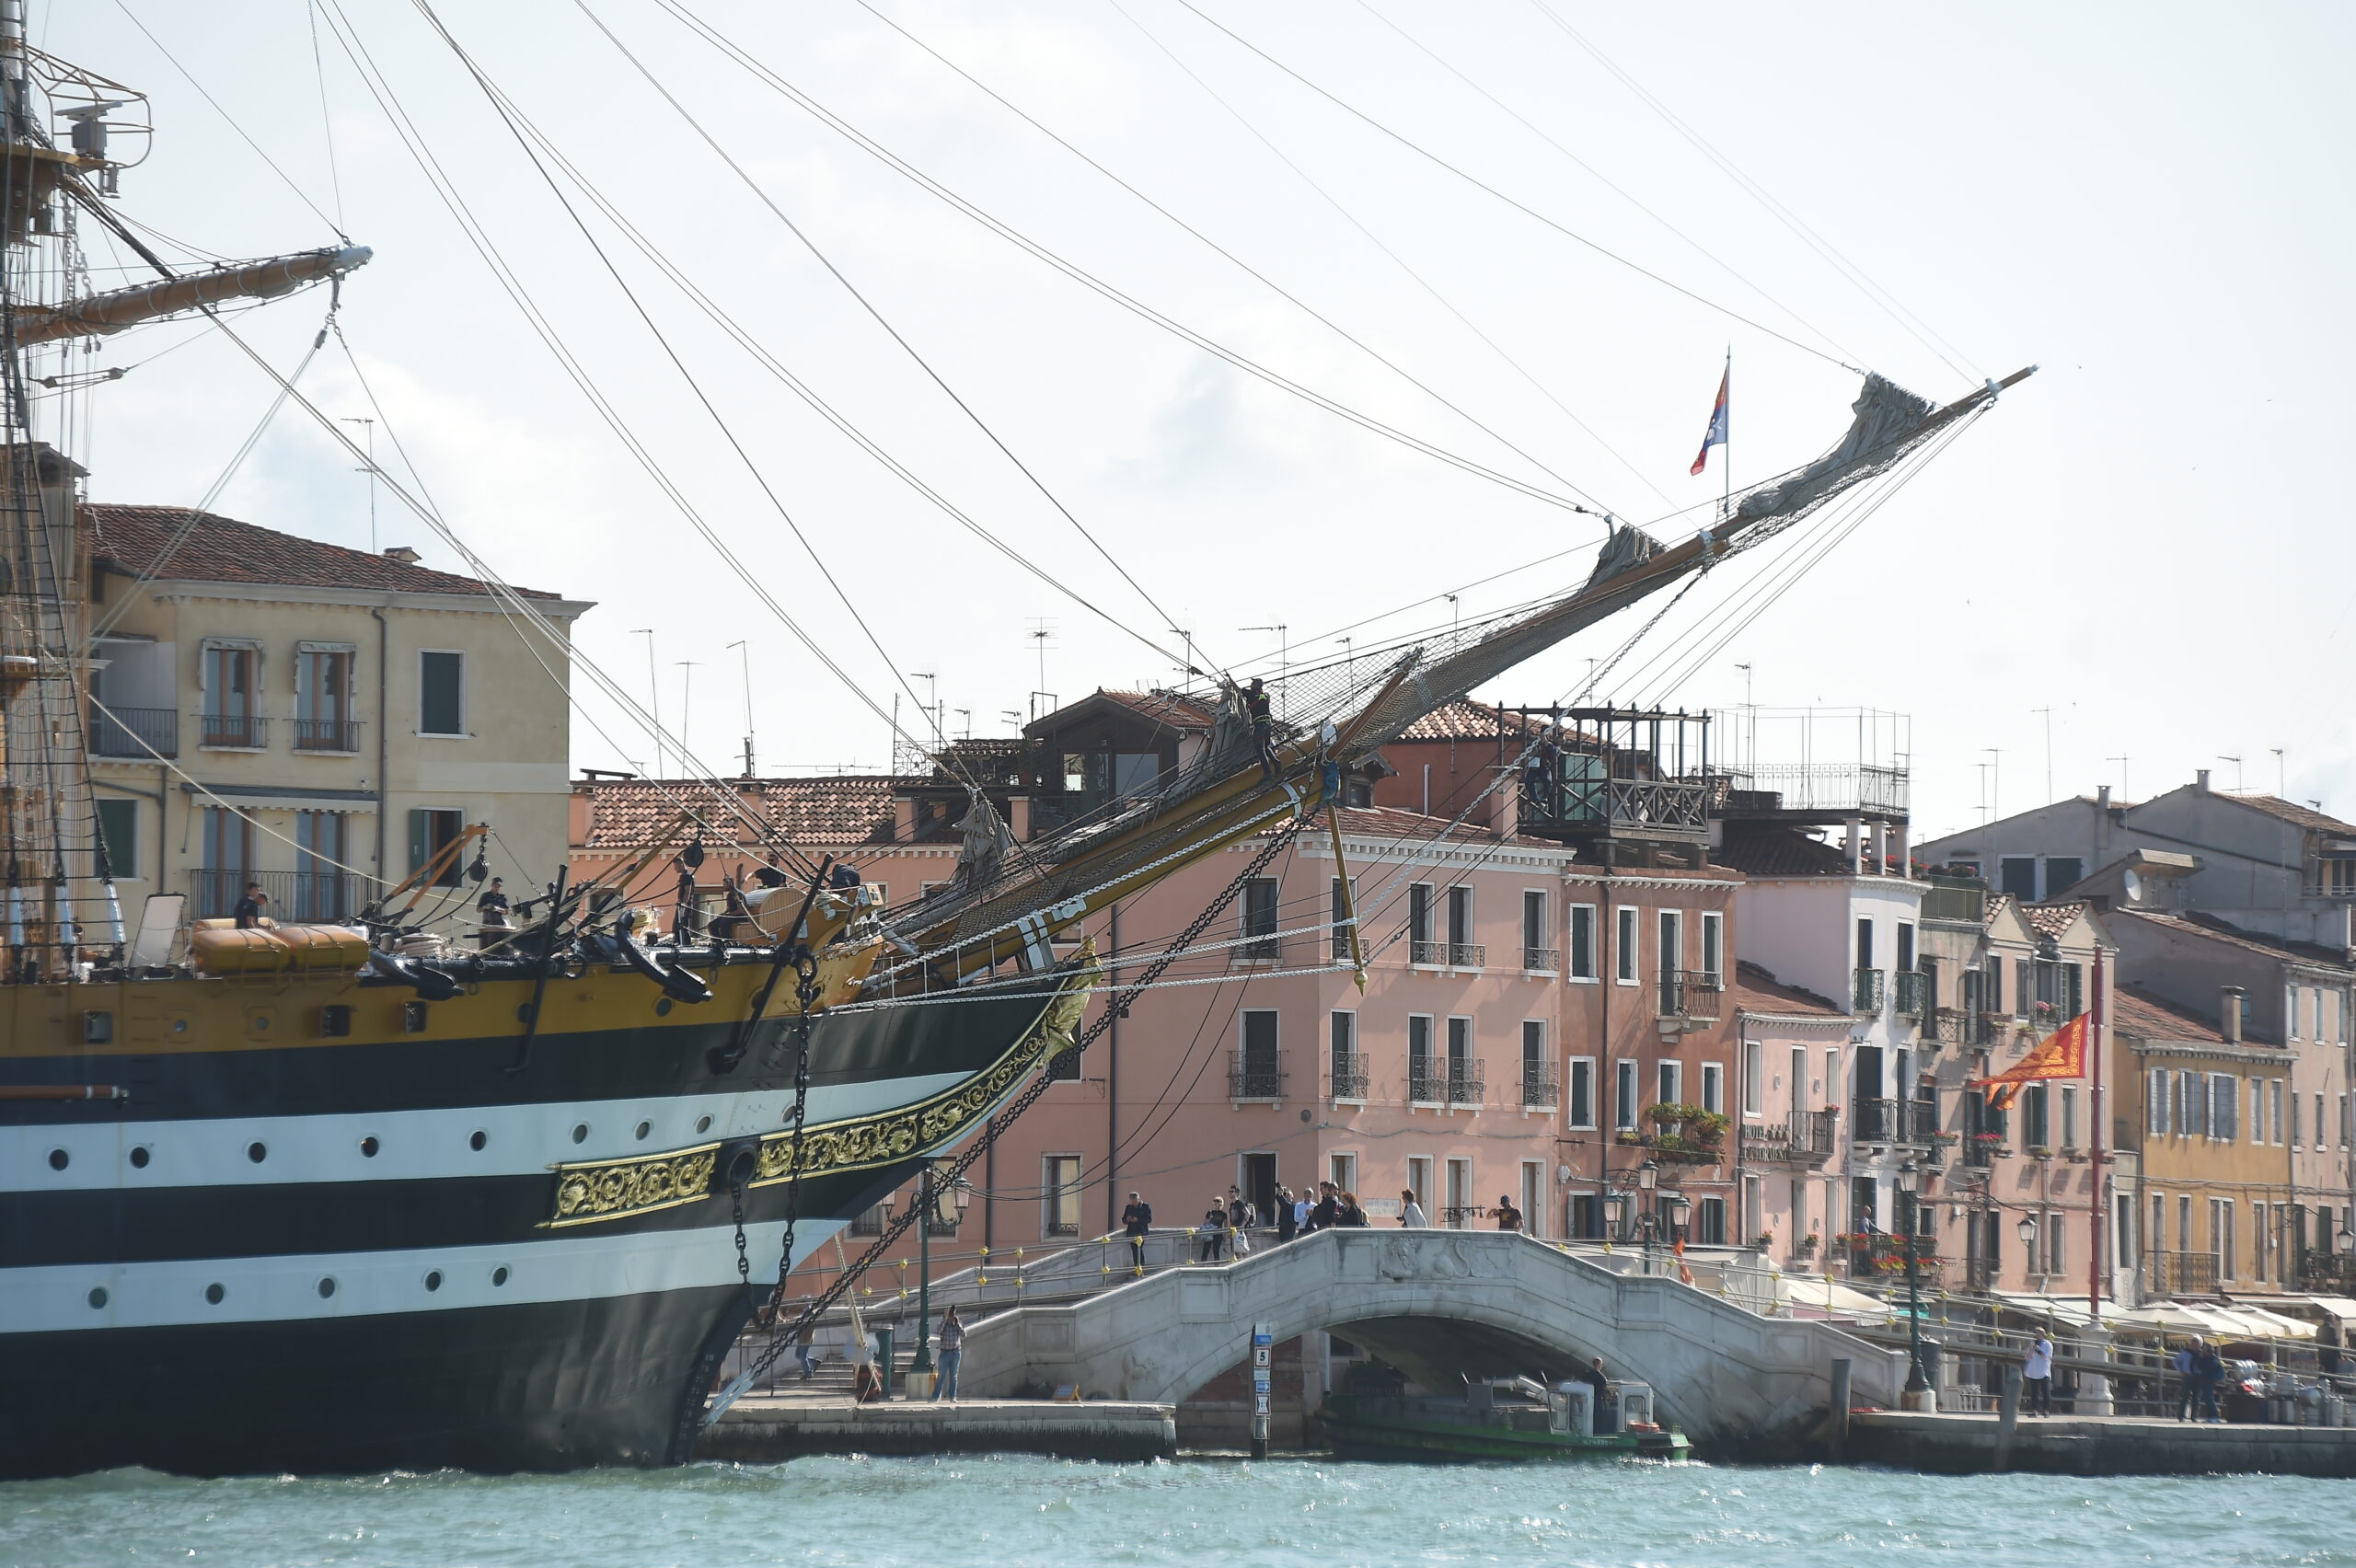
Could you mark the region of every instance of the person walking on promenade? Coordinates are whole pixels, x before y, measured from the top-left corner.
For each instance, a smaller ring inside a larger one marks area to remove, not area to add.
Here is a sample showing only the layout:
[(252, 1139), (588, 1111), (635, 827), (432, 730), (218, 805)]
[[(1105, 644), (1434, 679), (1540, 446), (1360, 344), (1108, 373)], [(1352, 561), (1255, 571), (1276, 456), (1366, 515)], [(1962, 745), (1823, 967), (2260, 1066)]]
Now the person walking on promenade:
[(2220, 1403), (2220, 1391), (2225, 1379), (2225, 1370), (2220, 1354), (2203, 1339), (2196, 1337), (2194, 1341), (2194, 1363), (2192, 1372), (2196, 1394), (2195, 1421), (2212, 1424), (2223, 1424)]
[(930, 1400), (937, 1402), (945, 1397), (953, 1403), (957, 1398), (959, 1370), (962, 1363), (962, 1343), (966, 1331), (955, 1304), (946, 1307), (939, 1326), (937, 1339), (939, 1353), (937, 1359), (938, 1374)]
[(1197, 1262), (1221, 1261), (1224, 1256), (1224, 1241), (1228, 1222), (1228, 1213), (1224, 1201), (1215, 1197), (1206, 1213), (1204, 1220), (1197, 1232), (1200, 1247)]
[(814, 1326), (805, 1322), (794, 1338), (794, 1355), (802, 1369), (802, 1380), (808, 1381), (814, 1379), (816, 1370), (815, 1336)]
[(1276, 1242), (1280, 1245), (1294, 1239), (1298, 1234), (1298, 1212), (1290, 1190), (1281, 1186), (1276, 1189), (1274, 1201), (1276, 1234)]
[(1503, 1232), (1519, 1231), (1523, 1228), (1523, 1216), (1521, 1211), (1512, 1204), (1509, 1196), (1501, 1195), (1496, 1208), (1492, 1211), (1492, 1216), (1496, 1219), (1498, 1230)]
[(1402, 1194), (1402, 1206), (1400, 1223), (1403, 1228), (1429, 1228), (1429, 1221), (1412, 1189), (1403, 1189)]
[(1128, 1239), (1133, 1259), (1133, 1271), (1141, 1276), (1145, 1272), (1146, 1240), (1152, 1225), (1152, 1213), (1150, 1205), (1143, 1201), (1139, 1193), (1132, 1192), (1121, 1217), (1124, 1230)]
[(2171, 1357), (2171, 1367), (2178, 1379), (2177, 1405), (2177, 1421), (2185, 1423), (2189, 1419), (2195, 1396), (2195, 1370), (2196, 1357), (2194, 1349), (2200, 1343), (2197, 1336), (2189, 1344), (2179, 1345)]
[(2024, 1388), (2024, 1415), (2052, 1414), (2051, 1394), (2051, 1379), (2053, 1346), (2046, 1332), (2041, 1329), (2037, 1332), (2026, 1354), (2023, 1371)]

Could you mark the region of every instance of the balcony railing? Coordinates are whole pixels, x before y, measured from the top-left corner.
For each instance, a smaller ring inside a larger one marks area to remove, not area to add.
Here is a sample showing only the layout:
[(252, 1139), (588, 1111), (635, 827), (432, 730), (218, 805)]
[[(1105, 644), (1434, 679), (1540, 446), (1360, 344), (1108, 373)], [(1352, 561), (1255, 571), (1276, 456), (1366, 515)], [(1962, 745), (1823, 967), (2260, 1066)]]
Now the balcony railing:
[(1916, 1099), (1863, 1099), (1853, 1101), (1852, 1143), (1933, 1145), (1938, 1129), (1936, 1101)]
[(2298, 1276), (2302, 1288), (2327, 1294), (2356, 1296), (2356, 1256), (2346, 1252), (2332, 1252), (2304, 1248), (2300, 1254)]
[(1559, 1104), (1559, 1073), (1552, 1064), (1525, 1063), (1521, 1074), (1521, 1105), (1528, 1109), (1553, 1108)]
[(232, 916), (248, 883), (259, 883), (269, 899), (262, 912), (271, 918), (288, 923), (343, 923), (355, 917), (363, 901), (360, 877), (345, 872), (254, 871), (238, 870), (198, 869), (189, 871), (192, 918), (218, 918)]
[(1559, 966), (1559, 950), (1552, 948), (1525, 946), (1523, 950), (1523, 967), (1526, 972), (1555, 972)]
[(1933, 876), (1924, 893), (1921, 917), (1923, 921), (1965, 924), (1977, 928), (1983, 924), (1987, 889), (1978, 882)]
[(1664, 830), (1700, 835), (1707, 832), (1709, 802), (1715, 785), (1702, 782), (1613, 778), (1568, 781), (1562, 786), (1559, 809), (1551, 811), (1542, 794), (1526, 797), (1522, 821), (1537, 830)]
[(1895, 1011), (1903, 1017), (1923, 1018), (1930, 1008), (1931, 975), (1922, 971), (1902, 970), (1897, 973)]
[(298, 719), (294, 722), (294, 749), (297, 751), (325, 753), (355, 753), (359, 750), (361, 723), (357, 721), (338, 719)]
[(1456, 1065), (1411, 1062), (1409, 1072), (1409, 1098), (1412, 1103), (1433, 1105), (1480, 1105), (1484, 1098), (1484, 1076), (1482, 1063)]
[(1277, 1054), (1272, 1052), (1239, 1050), (1231, 1054), (1229, 1078), (1231, 1099), (1270, 1101), (1282, 1099), (1282, 1075)]
[(1480, 968), (1485, 964), (1485, 944), (1464, 942), (1451, 942), (1447, 945), (1446, 962), (1450, 967), (1464, 968)]
[(1835, 1150), (1837, 1111), (1829, 1110), (1795, 1112), (1787, 1122), (1744, 1127), (1743, 1139), (1747, 1153), (1754, 1159), (1817, 1167), (1828, 1160)]
[[(1853, 1239), (1848, 1248), (1850, 1276), (1903, 1284), (1906, 1274), (1908, 1240), (1903, 1236), (1876, 1233), (1862, 1239)], [(1925, 1289), (1936, 1288), (1943, 1276), (1944, 1261), (1936, 1252), (1935, 1239), (1926, 1235), (1913, 1240), (1913, 1262), (1917, 1282)]]
[(1417, 965), (1441, 965), (1445, 961), (1448, 944), (1424, 940), (1410, 940), (1410, 963)]
[(90, 754), (100, 756), (144, 758), (178, 756), (178, 713), (176, 709), (111, 707), (108, 712), (91, 710), (87, 744)]
[(262, 749), (266, 744), (267, 720), (258, 715), (205, 713), (200, 716), (202, 746), (237, 749)]
[(1703, 972), (1663, 971), (1658, 984), (1658, 1009), (1660, 1017), (1713, 1020), (1721, 1016), (1723, 986), (1720, 975)]
[(1853, 1011), (1857, 1014), (1876, 1014), (1882, 1010), (1885, 1000), (1886, 974), (1879, 969), (1861, 968), (1854, 972), (1853, 998)]
[(2146, 1289), (2171, 1295), (2212, 1295), (2217, 1287), (2217, 1266), (2214, 1253), (2188, 1251), (2160, 1251), (2144, 1253)]
[(1362, 1055), (1335, 1055), (1329, 1079), (1329, 1098), (1335, 1101), (1363, 1101), (1369, 1097), (1369, 1078)]

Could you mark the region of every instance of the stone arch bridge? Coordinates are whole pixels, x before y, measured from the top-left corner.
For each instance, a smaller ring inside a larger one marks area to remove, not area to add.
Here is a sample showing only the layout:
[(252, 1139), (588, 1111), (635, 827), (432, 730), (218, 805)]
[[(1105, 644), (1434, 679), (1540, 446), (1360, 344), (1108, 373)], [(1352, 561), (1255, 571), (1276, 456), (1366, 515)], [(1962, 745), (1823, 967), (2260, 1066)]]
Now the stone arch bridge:
[(1905, 1374), (1904, 1355), (1872, 1345), (1820, 1320), (1772, 1318), (1670, 1277), (1625, 1274), (1516, 1232), (1332, 1229), (1222, 1265), (1172, 1269), (1073, 1304), (1019, 1308), (976, 1324), (966, 1338), (961, 1389), (971, 1397), (1006, 1396), (1025, 1383), (1079, 1386), (1084, 1397), (1178, 1402), (1244, 1357), (1253, 1324), (1266, 1323), (1278, 1342), (1311, 1331), (1338, 1331), (1427, 1387), (1449, 1387), (1463, 1377), (1544, 1373), (1558, 1377), (1599, 1355), (1613, 1376), (1649, 1382), (1661, 1416), (1718, 1451), (1788, 1438), (1811, 1428), (1830, 1405), (1831, 1360), (1850, 1360), (1854, 1401), (1896, 1407)]

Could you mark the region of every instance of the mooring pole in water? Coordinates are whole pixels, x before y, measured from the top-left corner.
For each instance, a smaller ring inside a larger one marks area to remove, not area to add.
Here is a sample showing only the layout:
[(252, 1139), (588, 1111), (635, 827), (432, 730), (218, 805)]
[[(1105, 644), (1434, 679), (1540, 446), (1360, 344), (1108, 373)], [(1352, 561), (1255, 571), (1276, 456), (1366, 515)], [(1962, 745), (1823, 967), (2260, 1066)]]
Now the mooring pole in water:
[(1850, 1358), (1833, 1358), (1831, 1364), (1831, 1394), (1829, 1433), (1828, 1439), (1831, 1458), (1836, 1462), (1845, 1461), (1849, 1445), (1853, 1365)]
[(2007, 1364), (2003, 1372), (2003, 1389), (2000, 1398), (1996, 1440), (1992, 1470), (2000, 1472), (2008, 1470), (2010, 1452), (2020, 1411), (2023, 1385), (2023, 1367)]
[(1271, 1383), (1273, 1336), (1268, 1324), (1254, 1323), (1250, 1337), (1253, 1402), (1250, 1433), (1250, 1455), (1254, 1459), (1267, 1458), (1270, 1424)]

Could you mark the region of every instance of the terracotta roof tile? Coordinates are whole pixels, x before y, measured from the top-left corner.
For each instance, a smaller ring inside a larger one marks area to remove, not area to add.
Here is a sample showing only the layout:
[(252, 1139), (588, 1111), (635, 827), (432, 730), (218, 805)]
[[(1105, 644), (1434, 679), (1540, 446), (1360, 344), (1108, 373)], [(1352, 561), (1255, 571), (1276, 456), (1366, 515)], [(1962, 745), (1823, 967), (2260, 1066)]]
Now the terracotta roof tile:
[(2134, 986), (2118, 986), (2114, 991), (2114, 1016), (2108, 1021), (2119, 1033), (2144, 1040), (2188, 1040), (2223, 1044), (2223, 1037), (2215, 1022), (2190, 1009), (2173, 1003)]
[(2040, 934), (2059, 938), (2090, 907), (2085, 901), (2062, 901), (2049, 903), (2025, 904), (2020, 906), (2025, 917)]
[(2312, 943), (2287, 940), (2244, 929), (2212, 915), (2198, 912), (2169, 913), (2114, 905), (2108, 917), (2128, 917), (2236, 946), (2271, 958), (2346, 970), (2351, 969), (2346, 952)]
[(1207, 729), (1215, 723), (1216, 712), (1210, 703), (1184, 694), (1161, 690), (1142, 692), (1101, 688), (1096, 695), (1125, 706), (1151, 721), (1183, 729)]
[(1789, 1014), (1801, 1013), (1820, 1014), (1830, 1018), (1844, 1018), (1850, 1015), (1830, 999), (1810, 991), (1780, 982), (1770, 971), (1750, 961), (1739, 961), (1732, 989), (1738, 1012)]
[[(191, 515), (186, 507), (92, 502), (80, 509), (96, 559), (134, 575), (154, 569), (159, 578), (264, 584), (405, 592), (482, 594), (490, 590), (479, 580), (281, 532), (198, 511), (187, 536), (157, 567), (171, 536)], [(517, 587), (519, 596), (554, 600), (560, 594)]]
[(2356, 837), (2356, 826), (2304, 805), (2269, 795), (2256, 794), (2236, 794), (2224, 797), (2244, 806), (2307, 830), (2339, 836)]
[(1841, 848), (1786, 826), (1727, 823), (1723, 844), (1712, 852), (1715, 862), (1756, 877), (1846, 876), (1851, 874), (1847, 856)]
[[(834, 847), (892, 842), (895, 788), (912, 781), (890, 775), (723, 780), (722, 787), (731, 790), (786, 840), (801, 847)], [(724, 832), (734, 825), (710, 794), (707, 781), (599, 780), (574, 782), (573, 792), (591, 796), (594, 814), (583, 848), (624, 848), (650, 842), (670, 824), (684, 802)]]

